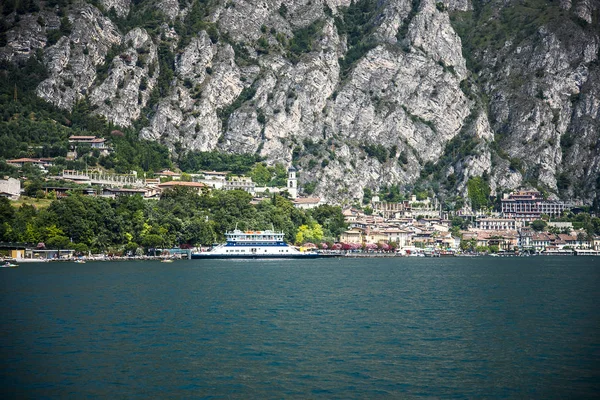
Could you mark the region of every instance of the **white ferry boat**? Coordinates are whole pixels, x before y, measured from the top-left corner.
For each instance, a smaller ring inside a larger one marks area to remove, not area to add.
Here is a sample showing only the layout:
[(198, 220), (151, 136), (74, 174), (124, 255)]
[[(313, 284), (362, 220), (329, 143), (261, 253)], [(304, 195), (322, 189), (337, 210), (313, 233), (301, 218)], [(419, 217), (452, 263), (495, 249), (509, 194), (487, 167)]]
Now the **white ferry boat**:
[(323, 257), (323, 255), (315, 252), (305, 252), (289, 245), (284, 240), (284, 233), (271, 230), (257, 231), (243, 231), (236, 229), (225, 234), (226, 238), (226, 243), (215, 246), (210, 251), (193, 253), (191, 255), (191, 259), (220, 258), (311, 258)]

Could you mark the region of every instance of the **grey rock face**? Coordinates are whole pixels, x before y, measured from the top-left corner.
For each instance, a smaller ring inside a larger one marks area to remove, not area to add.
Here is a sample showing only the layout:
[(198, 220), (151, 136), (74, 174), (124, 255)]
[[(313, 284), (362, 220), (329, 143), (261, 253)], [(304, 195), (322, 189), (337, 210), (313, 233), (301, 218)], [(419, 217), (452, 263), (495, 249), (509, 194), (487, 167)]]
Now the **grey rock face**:
[(54, 45), (44, 49), (44, 59), (50, 76), (39, 85), (37, 92), (40, 97), (61, 108), (70, 110), (77, 100), (84, 98), (88, 93), (96, 78), (96, 67), (103, 62), (110, 47), (121, 43), (121, 36), (114, 24), (94, 7), (87, 4), (83, 4), (72, 9), (69, 16), (72, 26), (72, 32), (68, 37), (64, 36)]
[[(598, 35), (574, 36), (563, 31), (552, 31), (542, 26), (532, 40), (527, 40), (516, 46), (509, 44), (498, 54), (484, 57), (484, 62), (490, 69), (483, 70), (485, 75), (492, 77), (483, 88), (493, 100), (490, 105), (490, 114), (495, 132), (503, 132), (500, 142), (506, 155), (512, 159), (522, 160), (525, 166), (521, 182), (513, 178), (511, 187), (502, 177), (515, 172), (501, 167), (495, 170), (498, 183), (507, 188), (515, 188), (529, 180), (535, 181), (552, 190), (557, 190), (557, 177), (562, 173), (582, 177), (586, 187), (591, 188), (595, 183), (592, 175), (600, 173), (594, 160), (589, 167), (591, 171), (584, 174), (575, 171), (572, 164), (563, 159), (564, 146), (561, 146), (561, 139), (565, 136), (591, 140), (589, 131), (593, 125), (598, 129), (598, 119), (594, 117), (598, 107), (583, 106), (586, 101), (596, 98), (597, 94), (588, 83), (590, 76), (597, 73), (598, 48), (599, 42)], [(590, 160), (597, 156), (574, 146), (566, 154)], [(586, 114), (576, 114), (575, 109), (581, 110), (586, 109)], [(583, 192), (575, 193), (571, 191), (571, 195), (581, 196)]]
[[(351, 0), (242, 0), (213, 2), (203, 17), (210, 35), (202, 29), (185, 38), (180, 26), (193, 8), (176, 0), (156, 0), (148, 4), (167, 16), (154, 38), (141, 27), (121, 33), (110, 19), (89, 4), (79, 3), (67, 9), (73, 30), (51, 47), (47, 45), (48, 31), (60, 28), (60, 19), (50, 10), (25, 15), (6, 32), (8, 45), (0, 49), (0, 59), (20, 62), (42, 48), (49, 75), (38, 87), (38, 96), (69, 111), (78, 100), (87, 99), (97, 113), (116, 125), (130, 126), (135, 119), (150, 118), (140, 137), (165, 143), (172, 151), (207, 150), (260, 154), (269, 163), (293, 163), (301, 168), (300, 183), (317, 182), (315, 194), (336, 202), (361, 200), (364, 188), (376, 189), (384, 185), (426, 183), (434, 178), (420, 172), (435, 167), (438, 180), (454, 175), (457, 183), (450, 189), (465, 194), (468, 178), (488, 174), (492, 191), (538, 186), (561, 195), (590, 199), (599, 191), (599, 59), (600, 38), (594, 17), (600, 5), (594, 0), (561, 0), (559, 4), (565, 17), (553, 24), (542, 24), (526, 36), (512, 35), (497, 47), (494, 39), (471, 51), (469, 62), (477, 61), (476, 71), (463, 57), (468, 49), (449, 18), (475, 8), (469, 0), (382, 0), (370, 3), (375, 10), (358, 44), (336, 27)], [(173, 75), (167, 79), (166, 96), (148, 102), (162, 75), (158, 46), (174, 53)], [(112, 7), (119, 16), (126, 16), (132, 6), (131, 0), (101, 0), (106, 11)], [(317, 29), (298, 50), (292, 50), (291, 41), (312, 23)], [(493, 0), (490, 21), (520, 2)], [(474, 143), (467, 153), (449, 157), (447, 146), (458, 141)]]
[(240, 80), (242, 73), (235, 64), (233, 49), (228, 45), (214, 45), (205, 32), (201, 32), (198, 38), (193, 39), (176, 60), (176, 78), (170, 96), (160, 101), (150, 127), (143, 129), (141, 133), (142, 137), (156, 139), (160, 138), (172, 146), (178, 142), (185, 149), (211, 150), (215, 148), (221, 133), (221, 122), (217, 115), (217, 110), (225, 107), (233, 102), (244, 88), (244, 83)]
[(107, 78), (98, 86), (94, 88), (89, 97), (91, 104), (97, 107), (97, 112), (103, 115), (113, 124), (123, 126), (129, 126), (132, 121), (139, 118), (142, 109), (146, 104), (158, 77), (158, 70), (150, 77), (149, 70), (152, 66), (157, 64), (157, 48), (146, 31), (140, 28), (135, 28), (126, 35), (122, 41), (128, 47), (112, 60), (110, 72)]
[(131, 0), (101, 0), (101, 3), (105, 10), (110, 11), (112, 8), (119, 17), (124, 17), (128, 14), (131, 3)]
[(37, 49), (42, 49), (46, 45), (47, 39), (46, 35), (49, 30), (58, 29), (60, 25), (59, 19), (54, 12), (46, 11), (42, 11), (37, 13), (27, 14), (20, 17), (18, 22), (15, 22), (15, 14), (11, 14), (5, 23), (10, 21), (14, 26), (6, 32), (7, 41), (7, 46), (0, 48), (0, 59), (10, 61), (24, 61), (33, 55)]

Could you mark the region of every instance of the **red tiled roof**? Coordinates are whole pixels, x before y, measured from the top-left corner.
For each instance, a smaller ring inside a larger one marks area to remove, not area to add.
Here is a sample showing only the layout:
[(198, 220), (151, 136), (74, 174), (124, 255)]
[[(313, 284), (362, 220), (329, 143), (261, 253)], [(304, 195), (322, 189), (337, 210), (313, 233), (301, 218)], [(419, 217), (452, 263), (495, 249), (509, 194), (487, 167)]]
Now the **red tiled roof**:
[(8, 160), (5, 162), (10, 163), (23, 163), (27, 162), (36, 163), (42, 163), (44, 162), (39, 159), (24, 158), (20, 158), (18, 159)]
[(69, 140), (91, 140), (96, 139), (96, 136), (76, 136), (74, 135), (69, 137)]
[(181, 175), (177, 173), (169, 170), (163, 170), (165, 171), (161, 171), (154, 174), (157, 175), (163, 175), (172, 176), (176, 176)]
[(299, 204), (310, 204), (319, 203), (321, 199), (317, 197), (318, 198), (298, 198), (293, 201), (294, 203)]
[(198, 182), (194, 182), (174, 181), (168, 181), (170, 182), (165, 182), (158, 185), (160, 188), (164, 187), (166, 188), (176, 186), (197, 187), (195, 188), (205, 187), (206, 185), (202, 183)]

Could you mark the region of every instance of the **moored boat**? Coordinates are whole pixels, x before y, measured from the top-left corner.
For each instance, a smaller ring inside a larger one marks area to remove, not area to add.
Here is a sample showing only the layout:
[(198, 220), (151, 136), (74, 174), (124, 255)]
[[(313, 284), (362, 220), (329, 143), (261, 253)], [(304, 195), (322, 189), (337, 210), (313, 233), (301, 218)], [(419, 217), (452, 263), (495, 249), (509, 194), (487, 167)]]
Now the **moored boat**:
[(226, 242), (218, 245), (205, 252), (198, 252), (190, 254), (192, 259), (227, 258), (233, 259), (254, 258), (316, 258), (328, 256), (314, 251), (301, 251), (294, 247), (287, 244), (284, 240), (284, 233), (271, 230), (257, 231), (242, 231), (237, 229), (226, 233)]
[(0, 267), (5, 268), (14, 268), (19, 266), (8, 261), (0, 265)]

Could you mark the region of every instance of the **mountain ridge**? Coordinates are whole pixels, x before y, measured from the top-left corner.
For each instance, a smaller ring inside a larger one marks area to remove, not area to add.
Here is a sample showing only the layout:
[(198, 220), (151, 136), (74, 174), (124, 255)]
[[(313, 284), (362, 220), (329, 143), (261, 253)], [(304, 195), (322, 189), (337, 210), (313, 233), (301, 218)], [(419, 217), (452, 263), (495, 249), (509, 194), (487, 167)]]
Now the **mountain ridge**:
[(431, 190), (451, 206), (467, 191), (469, 180), (483, 176), (493, 195), (521, 187), (537, 187), (561, 197), (597, 202), (600, 185), (600, 111), (598, 2), (589, 0), (549, 2), (535, 0), (506, 2), (409, 0), (311, 1), (250, 0), (228, 1), (147, 1), (107, 0), (88, 3), (63, 0), (39, 3), (30, 0), (13, 2), (21, 10), (4, 10), (0, 58), (16, 63), (38, 56), (49, 75), (35, 88), (39, 97), (69, 112), (81, 101), (114, 126), (134, 129), (141, 137), (168, 145), (174, 156), (192, 150), (258, 154), (270, 163), (294, 164), (302, 170), (301, 184), (315, 186), (315, 193), (334, 203), (361, 201), (365, 191), (398, 184), (408, 191)]

